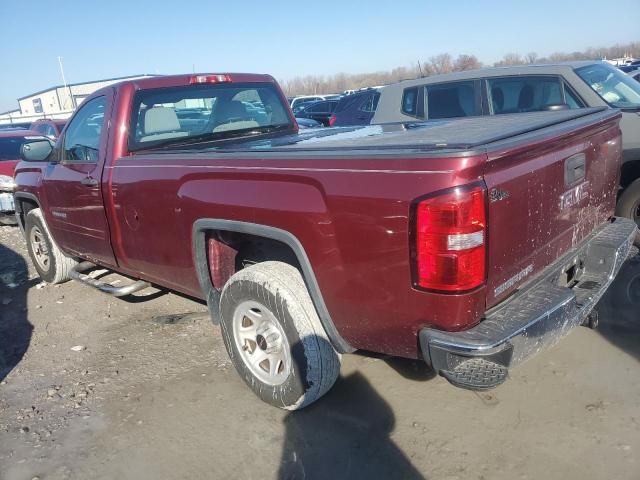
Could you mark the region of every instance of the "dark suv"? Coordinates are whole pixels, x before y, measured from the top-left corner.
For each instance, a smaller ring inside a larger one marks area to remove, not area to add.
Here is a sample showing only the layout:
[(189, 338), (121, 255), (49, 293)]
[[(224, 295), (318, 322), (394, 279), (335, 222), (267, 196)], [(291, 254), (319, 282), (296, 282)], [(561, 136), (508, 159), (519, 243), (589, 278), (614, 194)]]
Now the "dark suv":
[(325, 126), (330, 126), (330, 122), (329, 120), (338, 103), (338, 100), (322, 100), (320, 101), (312, 102), (304, 104), (304, 106), (295, 112), (296, 118), (302, 118), (311, 119), (320, 122)]
[(332, 117), (329, 120), (330, 126), (340, 126), (369, 125), (377, 107), (380, 96), (378, 89), (368, 89), (363, 91), (343, 97), (339, 102)]

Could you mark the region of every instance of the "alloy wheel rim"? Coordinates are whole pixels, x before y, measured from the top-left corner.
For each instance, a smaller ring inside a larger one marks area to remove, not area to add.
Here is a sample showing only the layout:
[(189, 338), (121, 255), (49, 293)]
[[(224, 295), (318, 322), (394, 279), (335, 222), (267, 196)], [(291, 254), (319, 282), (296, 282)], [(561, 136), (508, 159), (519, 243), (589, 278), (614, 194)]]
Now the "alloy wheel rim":
[(267, 385), (276, 386), (285, 382), (289, 375), (292, 367), (291, 353), (288, 340), (280, 323), (269, 309), (261, 303), (254, 301), (244, 301), (236, 308), (233, 318), (233, 335), (236, 346), (244, 363), (254, 376)]
[(45, 238), (38, 226), (31, 228), (30, 236), (30, 240), (35, 261), (42, 271), (48, 271), (50, 267), (50, 259), (49, 250)]

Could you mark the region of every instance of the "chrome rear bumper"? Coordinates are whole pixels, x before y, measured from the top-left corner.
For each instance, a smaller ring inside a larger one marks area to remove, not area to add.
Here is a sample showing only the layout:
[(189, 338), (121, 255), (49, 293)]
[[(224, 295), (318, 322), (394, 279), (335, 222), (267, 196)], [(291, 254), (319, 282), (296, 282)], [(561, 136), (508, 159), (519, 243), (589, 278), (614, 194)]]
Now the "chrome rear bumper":
[[(463, 388), (478, 389), (491, 388), (505, 381), (509, 367), (517, 364), (544, 348), (557, 342), (573, 328), (582, 324), (617, 274), (631, 249), (637, 228), (633, 221), (622, 218), (616, 218), (595, 232), (579, 246), (547, 268), (536, 280), (489, 312), (486, 318), (475, 327), (461, 332), (449, 332), (428, 328), (419, 331), (419, 340), (425, 361), (454, 384)], [(584, 264), (584, 268), (572, 287), (559, 286), (559, 281), (567, 266), (578, 259)]]

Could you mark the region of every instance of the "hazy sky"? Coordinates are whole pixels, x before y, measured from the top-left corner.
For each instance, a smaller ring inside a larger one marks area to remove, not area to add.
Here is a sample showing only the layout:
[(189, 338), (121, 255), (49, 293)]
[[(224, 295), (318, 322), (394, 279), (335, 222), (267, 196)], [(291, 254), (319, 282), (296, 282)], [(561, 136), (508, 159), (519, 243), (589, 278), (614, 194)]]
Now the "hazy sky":
[(482, 62), (493, 62), (509, 52), (548, 54), (559, 51), (565, 52), (640, 40), (640, 0), (619, 0), (609, 4), (594, 0), (476, 1), (431, 2), (427, 1), (386, 2), (371, 0), (366, 2), (274, 0), (270, 1), (160, 0), (59, 0), (53, 3), (40, 0), (0, 0), (0, 113), (17, 107), (16, 98), (62, 83), (57, 57), (62, 55), (67, 81), (71, 83), (143, 73), (179, 73), (195, 71), (240, 71), (269, 73), (282, 80), (298, 75), (367, 72), (408, 65), (442, 52), (475, 54)]

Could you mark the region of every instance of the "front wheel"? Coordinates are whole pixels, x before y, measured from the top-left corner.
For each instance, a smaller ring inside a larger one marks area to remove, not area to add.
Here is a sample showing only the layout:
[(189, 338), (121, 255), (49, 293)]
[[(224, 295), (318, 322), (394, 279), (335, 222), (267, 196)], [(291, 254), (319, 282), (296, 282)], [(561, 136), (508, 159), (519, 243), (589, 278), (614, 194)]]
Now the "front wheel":
[(295, 267), (282, 262), (268, 261), (253, 265), (234, 274), (223, 289), (220, 302), (221, 312), (221, 326), (226, 349), (236, 369), (247, 384), (259, 398), (272, 405), (289, 410), (301, 409), (318, 399), (332, 387), (338, 377), (340, 368), (340, 356), (331, 345), (318, 316), (300, 272)]
[(66, 256), (59, 248), (52, 237), (48, 229), (40, 209), (32, 209), (27, 215), (25, 221), (25, 234), (27, 242), (27, 247), (31, 260), (41, 279), (49, 283), (55, 284), (64, 282), (70, 279), (69, 273), (78, 263), (74, 260)]
[[(635, 221), (640, 229), (640, 179), (638, 179), (633, 182), (623, 191), (618, 200), (616, 208), (616, 215), (629, 218)], [(634, 244), (640, 248), (640, 230), (636, 235)]]

